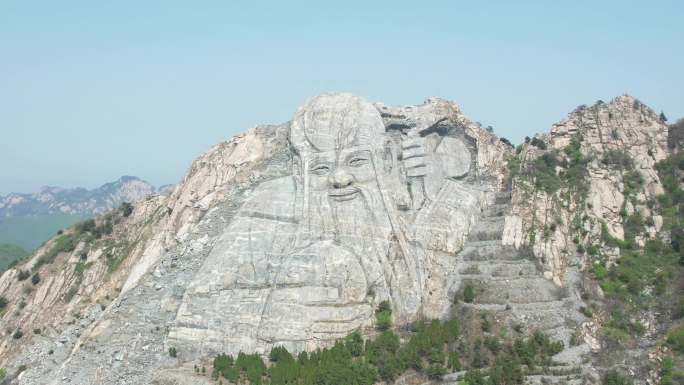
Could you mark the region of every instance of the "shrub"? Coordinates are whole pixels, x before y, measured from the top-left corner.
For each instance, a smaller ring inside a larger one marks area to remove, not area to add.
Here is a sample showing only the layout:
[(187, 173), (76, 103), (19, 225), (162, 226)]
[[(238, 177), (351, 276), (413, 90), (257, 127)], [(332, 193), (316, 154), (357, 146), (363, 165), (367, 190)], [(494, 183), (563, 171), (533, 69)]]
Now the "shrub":
[(23, 331), (22, 333), (21, 329), (17, 329), (13, 334), (12, 337), (15, 339), (19, 339), (23, 337)]
[(667, 342), (672, 348), (680, 353), (684, 353), (684, 325), (675, 329), (668, 334), (667, 338)]
[(90, 232), (92, 233), (96, 228), (96, 223), (93, 219), (90, 219), (80, 222), (75, 225), (75, 229), (77, 233), (82, 234), (80, 233)]
[(545, 142), (536, 137), (535, 137), (531, 139), (530, 144), (542, 150), (546, 150), (547, 148), (547, 146)]
[(602, 162), (607, 165), (612, 166), (620, 170), (632, 170), (634, 167), (633, 160), (629, 154), (624, 150), (619, 150), (609, 149), (604, 155)]
[(40, 277), (38, 272), (35, 272), (31, 278), (31, 281), (33, 285), (37, 285), (40, 281)]
[(475, 297), (475, 289), (473, 285), (471, 284), (467, 284), (464, 289), (463, 294), (463, 296), (464, 302), (468, 303), (472, 303), (474, 301)]
[(434, 380), (439, 379), (444, 375), (446, 374), (446, 369), (440, 364), (432, 364), (427, 368), (426, 373), (429, 378)]
[(128, 202), (121, 203), (120, 210), (123, 217), (127, 217), (130, 216), (133, 211), (133, 206), (132, 204)]
[(357, 357), (363, 354), (364, 342), (359, 332), (356, 331), (351, 334), (345, 338), (344, 342), (347, 349), (353, 357)]
[(387, 330), (391, 327), (392, 323), (392, 312), (390, 302), (385, 300), (381, 302), (375, 312), (376, 318), (376, 328), (381, 331)]
[(38, 260), (34, 268), (35, 270), (44, 264), (51, 263), (58, 254), (64, 252), (71, 252), (76, 248), (78, 241), (76, 237), (70, 234), (63, 234), (55, 239), (51, 248), (44, 253)]
[(602, 385), (630, 385), (633, 383), (624, 376), (616, 370), (612, 369), (605, 374), (602, 380)]
[(593, 317), (593, 313), (591, 309), (589, 307), (581, 306), (580, 308), (580, 312), (588, 318), (592, 318)]
[(449, 355), (448, 363), (449, 365), (449, 369), (454, 370), (452, 371), (457, 371), (461, 370), (461, 355), (457, 352), (450, 352)]
[(0, 311), (1, 311), (6, 308), (6, 307), (8, 304), (8, 300), (4, 297), (0, 297)]
[(174, 347), (170, 347), (168, 350), (169, 356), (174, 358), (177, 357), (177, 349)]
[(24, 270), (19, 270), (18, 276), (17, 277), (19, 281), (22, 281), (27, 279), (28, 277), (29, 279), (30, 274), (28, 271)]

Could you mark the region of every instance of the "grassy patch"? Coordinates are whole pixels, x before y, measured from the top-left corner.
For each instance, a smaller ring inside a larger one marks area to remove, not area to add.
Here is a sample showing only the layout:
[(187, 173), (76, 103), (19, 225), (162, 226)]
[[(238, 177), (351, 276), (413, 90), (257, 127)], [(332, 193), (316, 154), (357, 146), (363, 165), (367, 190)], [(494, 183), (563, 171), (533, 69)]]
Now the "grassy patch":
[(5, 269), (13, 265), (17, 261), (26, 256), (30, 254), (21, 247), (17, 245), (6, 243), (0, 243), (0, 271)]

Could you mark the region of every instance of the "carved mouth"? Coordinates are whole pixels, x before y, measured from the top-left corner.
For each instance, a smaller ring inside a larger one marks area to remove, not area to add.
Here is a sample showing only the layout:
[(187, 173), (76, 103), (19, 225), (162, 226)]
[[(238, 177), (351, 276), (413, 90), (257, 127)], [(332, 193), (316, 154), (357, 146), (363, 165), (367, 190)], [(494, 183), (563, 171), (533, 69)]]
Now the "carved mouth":
[(355, 198), (360, 191), (356, 188), (350, 187), (352, 188), (348, 188), (329, 190), (329, 197), (334, 200), (339, 201), (343, 201), (350, 200)]

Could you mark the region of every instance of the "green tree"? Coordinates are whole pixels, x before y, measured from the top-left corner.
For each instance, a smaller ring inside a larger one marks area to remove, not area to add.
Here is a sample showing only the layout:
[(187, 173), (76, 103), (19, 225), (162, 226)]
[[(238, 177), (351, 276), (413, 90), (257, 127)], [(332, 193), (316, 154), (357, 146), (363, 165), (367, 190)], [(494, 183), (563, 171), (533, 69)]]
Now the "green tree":
[(353, 357), (357, 357), (363, 354), (364, 344), (363, 339), (358, 331), (355, 331), (345, 338), (345, 345)]
[(461, 369), (461, 365), (460, 356), (459, 352), (453, 351), (455, 352), (450, 352), (448, 358), (448, 366), (451, 370), (456, 371), (462, 370)]
[(381, 302), (376, 310), (375, 314), (376, 318), (376, 328), (381, 331), (386, 331), (391, 327), (392, 323), (392, 312), (390, 302), (385, 300)]
[(471, 284), (467, 284), (464, 289), (463, 294), (463, 298), (466, 303), (471, 303), (474, 301), (475, 297), (475, 289), (473, 285)]

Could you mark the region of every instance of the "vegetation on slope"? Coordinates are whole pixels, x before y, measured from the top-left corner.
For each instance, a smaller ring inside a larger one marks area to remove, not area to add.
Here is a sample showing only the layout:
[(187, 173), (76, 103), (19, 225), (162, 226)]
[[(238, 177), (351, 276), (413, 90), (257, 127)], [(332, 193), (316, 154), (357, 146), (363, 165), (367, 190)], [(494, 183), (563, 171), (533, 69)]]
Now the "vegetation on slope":
[[(327, 348), (308, 353), (304, 351), (295, 357), (286, 348), (279, 346), (272, 348), (267, 363), (257, 354), (247, 354), (240, 352), (237, 357), (222, 354), (215, 357), (211, 374), (216, 383), (238, 383), (283, 385), (287, 384), (316, 385), (346, 384), (351, 385), (369, 385), (381, 381), (391, 383), (401, 375), (410, 372), (419, 373), (430, 379), (439, 379), (446, 373), (459, 372), (464, 384), (477, 385), (522, 384), (526, 375), (548, 372), (554, 363), (551, 358), (563, 349), (563, 343), (552, 341), (543, 333), (537, 332), (526, 338), (522, 336), (513, 337), (503, 330), (498, 333), (480, 331), (476, 337), (462, 332), (457, 318), (444, 321), (434, 320), (417, 322), (400, 334), (385, 328), (386, 324), (378, 324), (379, 335), (365, 341), (359, 332), (355, 332)], [(376, 312), (376, 319), (380, 321), (391, 314), (389, 303), (383, 302)], [(205, 368), (194, 367), (197, 374), (205, 374)]]
[(8, 217), (0, 219), (0, 243), (8, 243), (15, 244), (30, 252), (32, 251), (54, 235), (59, 229), (63, 229), (73, 225), (87, 218), (87, 216), (78, 214), (42, 214), (38, 215), (15, 217)]
[(5, 243), (0, 243), (0, 271), (5, 269), (12, 265), (18, 260), (30, 254), (25, 250), (19, 246), (13, 244)]
[[(684, 152), (679, 151), (655, 166), (665, 192), (651, 201), (643, 202), (644, 180), (630, 155), (625, 150), (609, 150), (598, 159), (599, 165), (620, 177), (625, 203), (621, 211), (624, 239), (618, 239), (611, 236), (605, 223), (596, 218), (590, 218), (582, 208), (591, 206), (587, 199), (588, 188), (587, 165), (593, 161), (591, 154), (584, 155), (580, 152), (581, 136), (576, 135), (568, 146), (561, 150), (550, 149), (544, 141), (536, 138), (527, 141), (527, 147), (518, 146), (518, 155), (509, 161), (511, 175), (525, 191), (542, 191), (571, 203), (566, 206), (581, 208), (574, 211), (571, 229), (577, 252), (589, 262), (591, 276), (600, 288), (600, 295), (586, 291), (583, 298), (590, 304), (582, 312), (602, 325), (601, 335), (606, 359), (601, 365), (608, 367), (618, 363), (621, 353), (635, 348), (666, 353), (660, 362), (643, 360), (643, 371), (659, 369), (662, 385), (684, 383), (684, 226), (684, 194), (682, 190), (684, 171)], [(662, 216), (663, 224), (659, 233), (653, 238), (646, 230), (653, 227), (655, 219), (642, 214), (645, 207)], [(681, 145), (681, 128), (673, 125), (670, 129), (677, 132), (669, 137), (670, 147), (673, 151)], [(623, 383), (618, 371), (604, 377), (604, 383)], [(599, 239), (593, 239), (587, 232), (595, 224), (601, 229)], [(531, 160), (525, 159), (530, 150), (537, 156)], [(619, 248), (619, 259), (610, 249)], [(535, 243), (533, 227), (529, 243)]]

